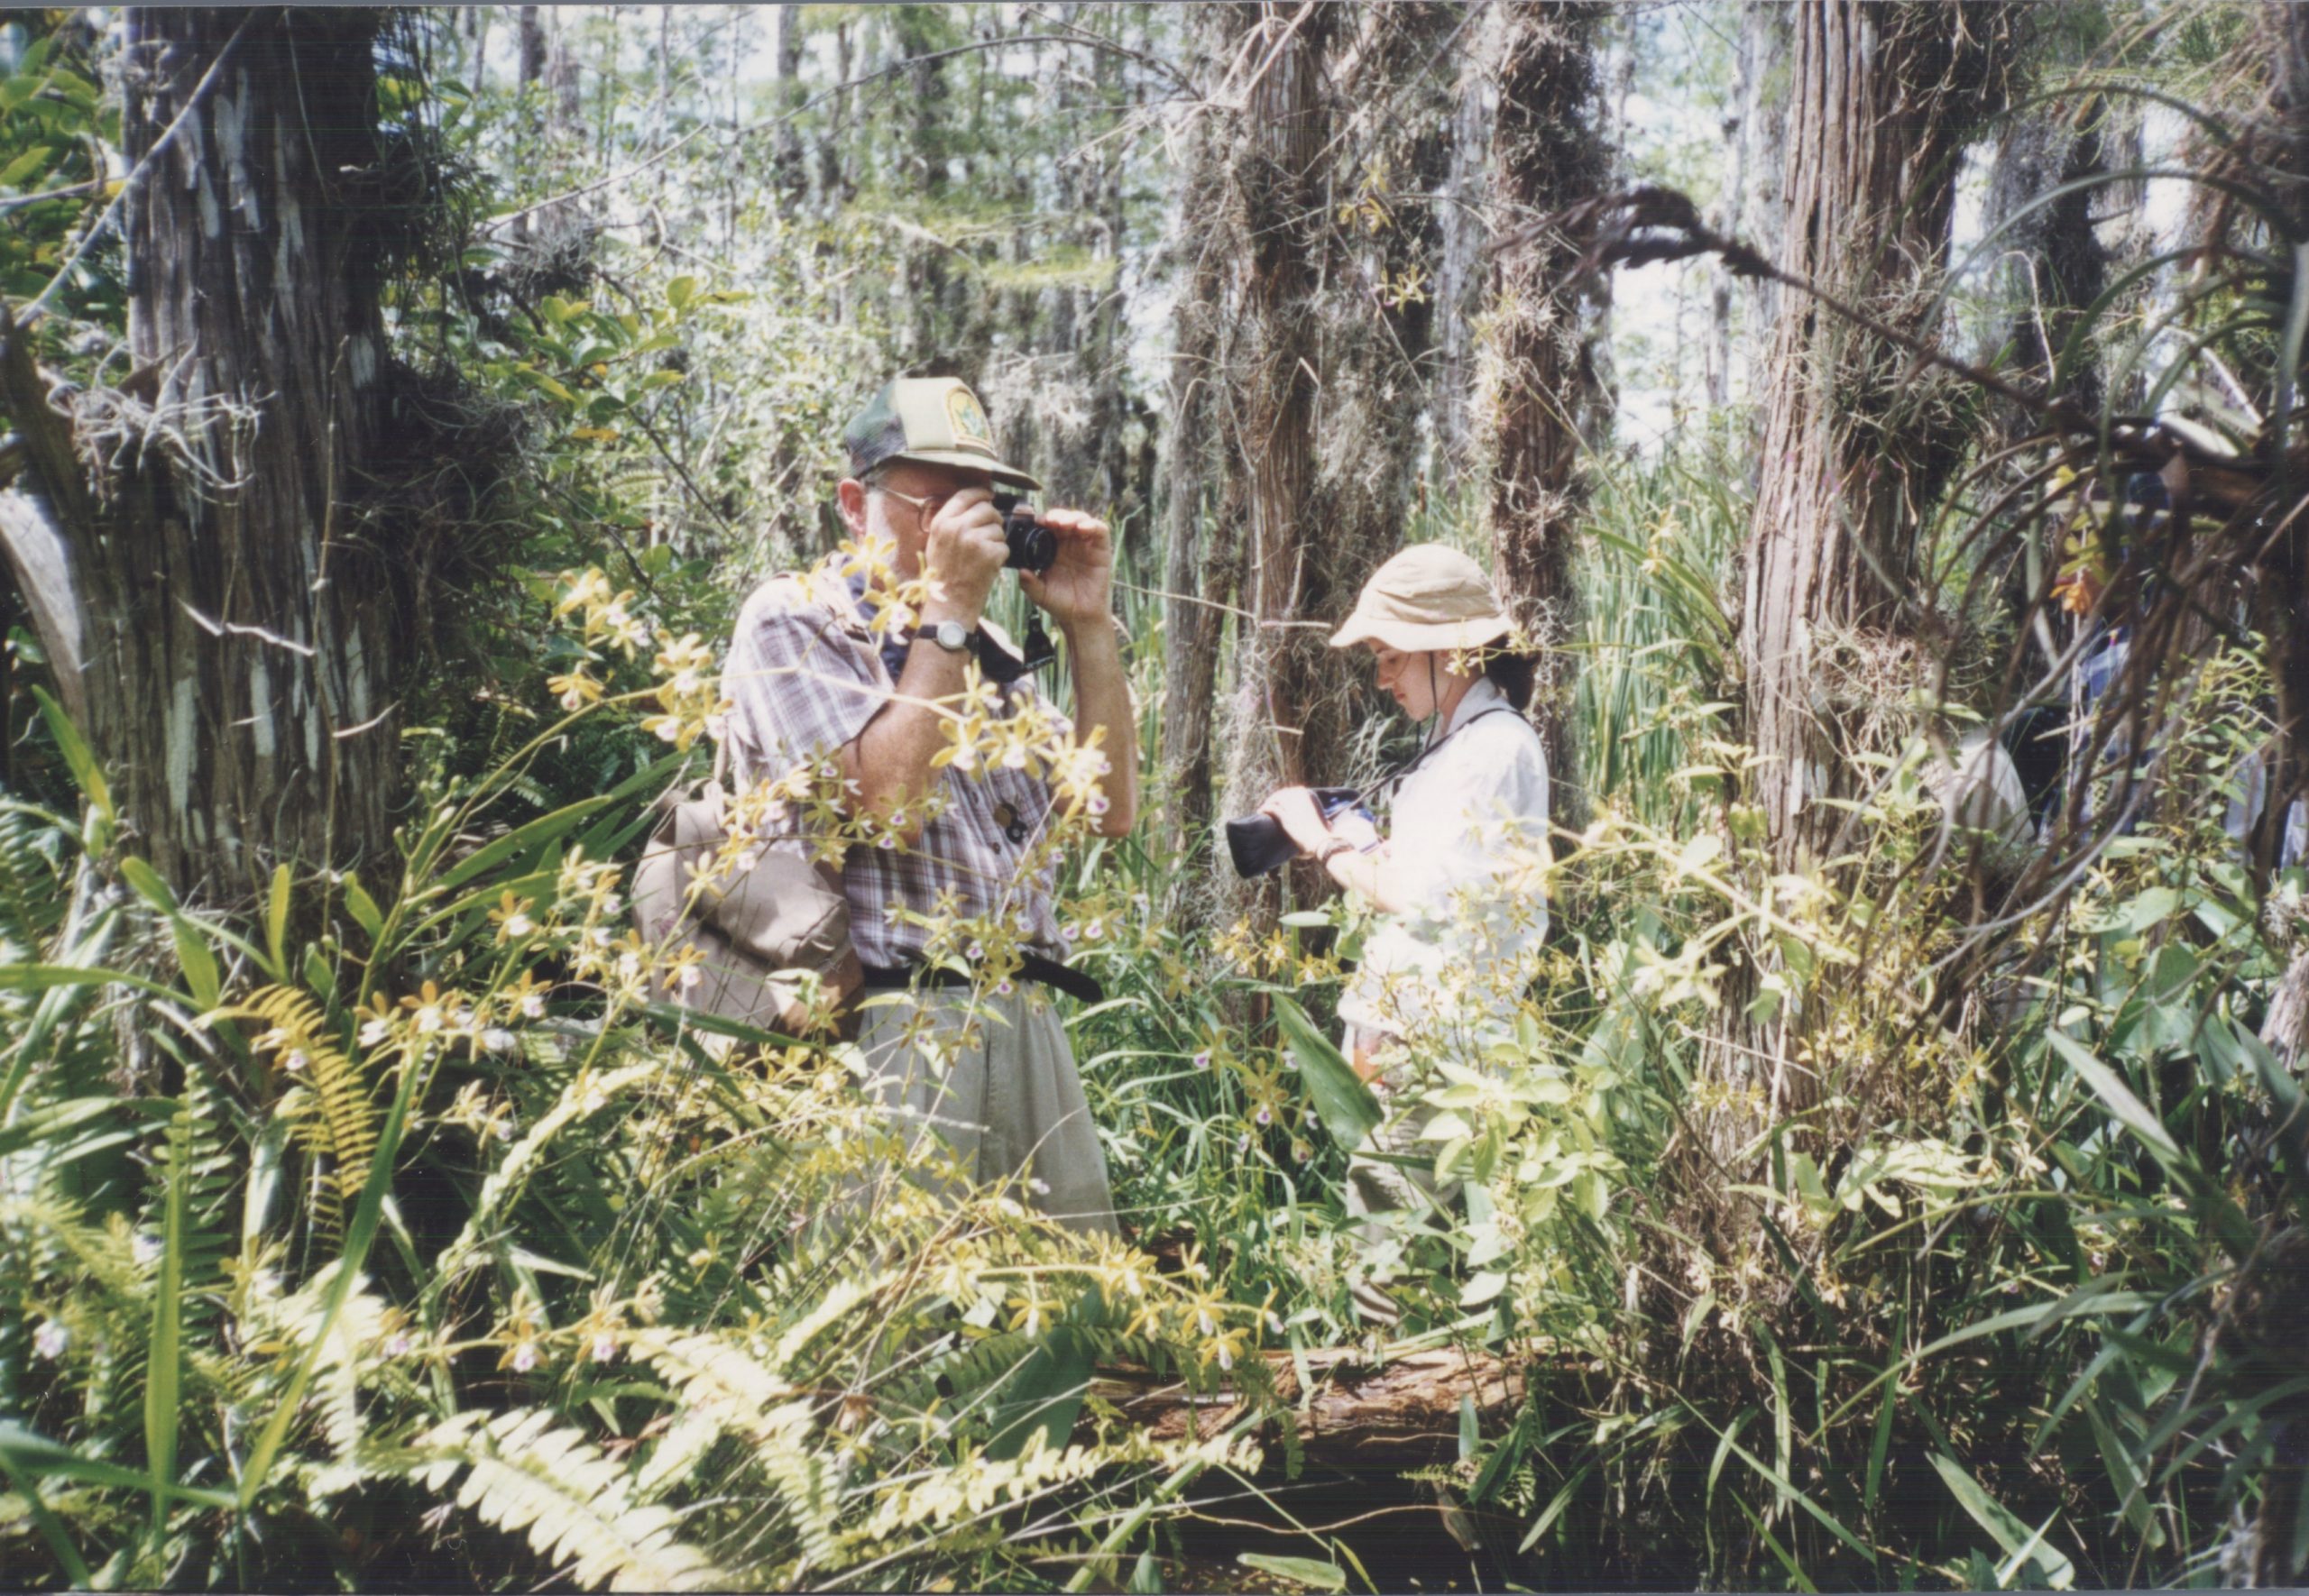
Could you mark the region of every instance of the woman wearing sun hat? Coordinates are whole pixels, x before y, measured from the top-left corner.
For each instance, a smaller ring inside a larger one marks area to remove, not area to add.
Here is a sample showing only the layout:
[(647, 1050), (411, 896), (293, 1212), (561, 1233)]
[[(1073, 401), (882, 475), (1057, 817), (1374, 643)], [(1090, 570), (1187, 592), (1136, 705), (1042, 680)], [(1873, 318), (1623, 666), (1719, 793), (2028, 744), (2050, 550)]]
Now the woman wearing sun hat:
[[(1512, 1036), (1512, 1018), (1548, 922), (1544, 891), (1550, 782), (1541, 738), (1523, 715), (1532, 688), (1533, 659), (1502, 647), (1514, 629), (1479, 567), (1467, 555), (1440, 544), (1406, 547), (1373, 573), (1332, 647), (1364, 647), (1375, 656), (1379, 683), (1405, 714), (1430, 727), (1422, 750), (1394, 782), (1385, 837), (1366, 819), (1346, 813), (1327, 821), (1307, 788), (1280, 789), (1262, 808), (1342, 887), (1377, 913), (1341, 1006), (1350, 1057), (1384, 1100), (1412, 1084), (1401, 1078), (1413, 1052), (1479, 1063), (1488, 1045)], [(1394, 1163), (1352, 1159), (1347, 1197), (1350, 1214), (1423, 1206), (1413, 1183), (1446, 1203), (1451, 1196)], [(1364, 1150), (1395, 1155), (1412, 1151), (1428, 1114), (1415, 1108), (1385, 1124)], [(1396, 1310), (1382, 1292), (1360, 1287), (1357, 1299), (1367, 1316), (1392, 1323)], [(1366, 1229), (1375, 1276), (1384, 1276), (1394, 1245), (1378, 1225)]]

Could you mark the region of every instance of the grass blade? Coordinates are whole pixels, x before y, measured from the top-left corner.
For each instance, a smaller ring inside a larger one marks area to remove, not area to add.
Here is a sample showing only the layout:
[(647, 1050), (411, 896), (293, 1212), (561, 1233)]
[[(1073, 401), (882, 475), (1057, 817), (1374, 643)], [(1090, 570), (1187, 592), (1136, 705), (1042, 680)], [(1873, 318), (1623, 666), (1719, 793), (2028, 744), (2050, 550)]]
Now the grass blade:
[(186, 1197), (194, 1153), (190, 1099), (188, 1096), (171, 1129), (160, 1271), (154, 1299), (153, 1324), (148, 1364), (144, 1419), (152, 1516), (152, 1536), (154, 1553), (158, 1555), (167, 1529), (168, 1489), (174, 1481), (179, 1432), (180, 1402), (183, 1261)]

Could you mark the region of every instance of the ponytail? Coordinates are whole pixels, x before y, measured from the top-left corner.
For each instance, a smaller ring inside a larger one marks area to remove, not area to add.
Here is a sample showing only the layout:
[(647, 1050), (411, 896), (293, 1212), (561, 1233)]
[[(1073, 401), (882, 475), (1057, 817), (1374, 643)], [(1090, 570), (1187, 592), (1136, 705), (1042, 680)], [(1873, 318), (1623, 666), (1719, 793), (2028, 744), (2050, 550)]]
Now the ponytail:
[(1527, 711), (1533, 694), (1537, 663), (1536, 654), (1495, 650), (1486, 654), (1481, 674), (1497, 688), (1518, 712)]

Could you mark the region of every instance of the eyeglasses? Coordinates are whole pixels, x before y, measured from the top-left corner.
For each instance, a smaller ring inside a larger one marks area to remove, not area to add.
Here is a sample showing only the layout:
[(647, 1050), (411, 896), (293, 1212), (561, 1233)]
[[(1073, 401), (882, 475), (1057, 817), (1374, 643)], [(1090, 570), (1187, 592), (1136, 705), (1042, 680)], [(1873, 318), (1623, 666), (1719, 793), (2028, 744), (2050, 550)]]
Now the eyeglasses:
[(919, 517), (925, 522), (934, 518), (939, 509), (952, 497), (952, 493), (916, 497), (884, 484), (875, 484), (869, 491), (896, 498), (915, 509)]

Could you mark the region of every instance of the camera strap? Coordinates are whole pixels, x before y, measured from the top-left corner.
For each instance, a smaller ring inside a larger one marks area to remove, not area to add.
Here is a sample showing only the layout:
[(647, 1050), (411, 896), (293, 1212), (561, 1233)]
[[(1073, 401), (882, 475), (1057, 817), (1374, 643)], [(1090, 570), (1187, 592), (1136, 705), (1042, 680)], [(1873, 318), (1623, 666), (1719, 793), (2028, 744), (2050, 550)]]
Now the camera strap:
[(1057, 657), (1056, 650), (1044, 625), (1041, 613), (1037, 609), (1029, 618), (1024, 640), (1024, 673), (1033, 673), (1054, 663)]
[(1422, 748), (1417, 755), (1386, 779), (1384, 784), (1391, 796), (1409, 776), (1440, 748), (1479, 720), (1489, 716), (1501, 713), (1520, 714), (1512, 705), (1502, 703), (1482, 710)]

